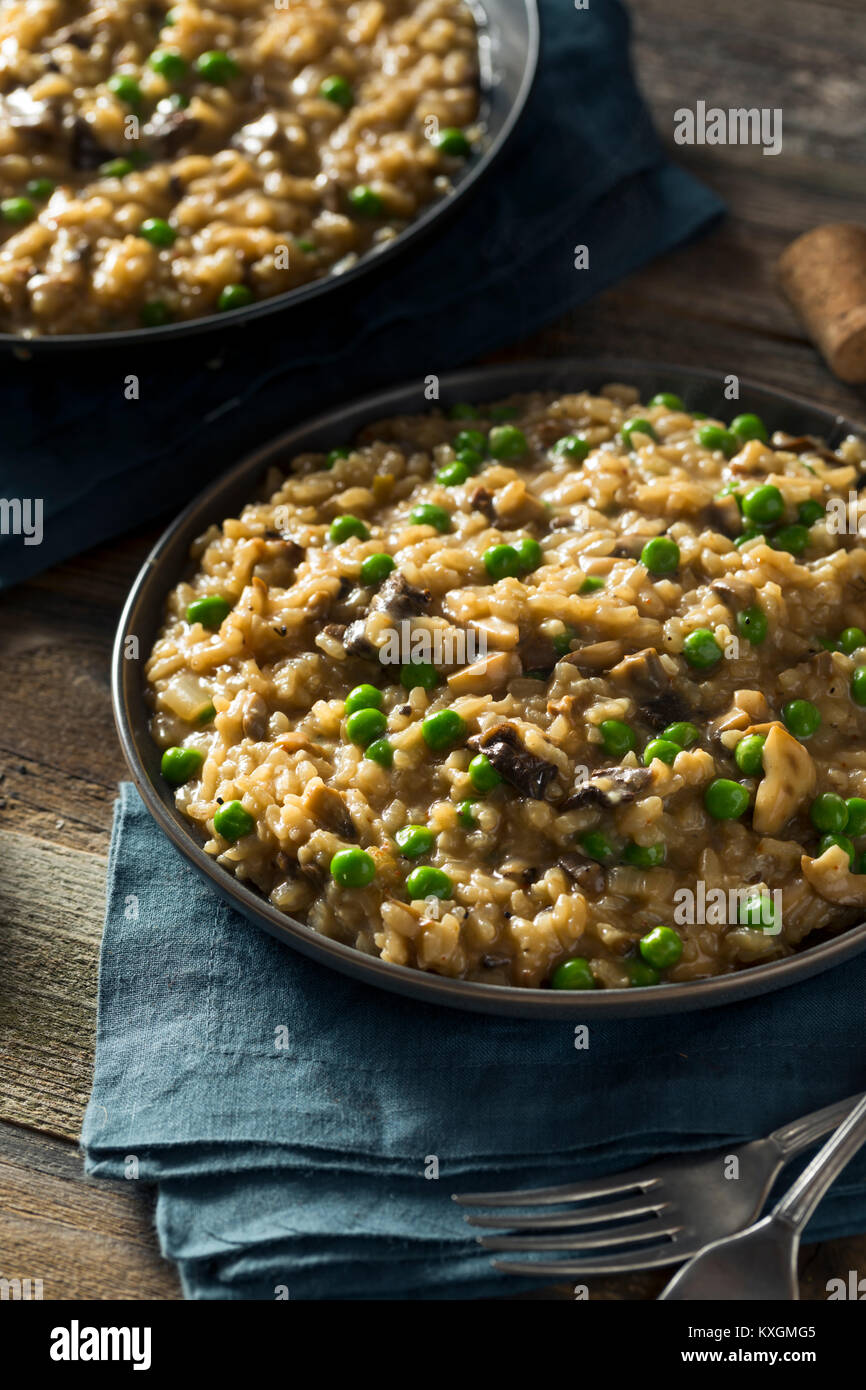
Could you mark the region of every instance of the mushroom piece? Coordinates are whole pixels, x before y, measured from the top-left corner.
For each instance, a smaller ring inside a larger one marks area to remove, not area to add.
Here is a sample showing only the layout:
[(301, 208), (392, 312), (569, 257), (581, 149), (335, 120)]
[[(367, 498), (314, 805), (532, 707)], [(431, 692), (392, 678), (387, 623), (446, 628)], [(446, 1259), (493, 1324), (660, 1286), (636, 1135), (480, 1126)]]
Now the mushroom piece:
[(478, 752), (483, 752), (498, 773), (528, 799), (544, 800), (550, 784), (557, 775), (557, 769), (552, 763), (526, 751), (518, 730), (512, 725), (503, 723), (487, 731), (468, 738), (468, 746)]
[(260, 694), (252, 692), (246, 698), (242, 720), (242, 728), (245, 736), (257, 742), (261, 741), (266, 737), (268, 722), (268, 708), (266, 702)]
[(606, 872), (600, 864), (589, 860), (576, 853), (567, 853), (558, 857), (557, 863), (563, 870), (578, 886), (584, 894), (593, 897), (600, 896), (606, 885)]
[(521, 635), (517, 649), (524, 670), (547, 670), (553, 667), (559, 659), (559, 655), (551, 639), (537, 631), (531, 630)]
[(826, 447), (823, 441), (814, 436), (807, 435), (793, 436), (781, 431), (775, 431), (771, 437), (770, 446), (773, 450), (793, 453), (798, 455), (806, 453), (814, 454), (826, 460), (839, 464), (840, 460), (838, 456)]
[(184, 110), (165, 112), (157, 111), (153, 116), (142, 128), (142, 137), (149, 150), (161, 157), (172, 157), (194, 140), (201, 128), (201, 121)]
[(323, 782), (315, 782), (305, 793), (303, 801), (308, 812), (319, 825), (344, 840), (357, 841), (358, 833), (341, 793), (334, 788), (326, 786)]
[(816, 771), (811, 757), (805, 748), (781, 724), (775, 724), (768, 733), (763, 752), (764, 774), (757, 791), (753, 813), (753, 828), (760, 834), (776, 834), (797, 811), (804, 800), (812, 795), (816, 782)]
[(371, 611), (383, 612), (392, 617), (401, 618), (415, 616), (426, 612), (432, 601), (432, 595), (430, 589), (421, 589), (410, 584), (399, 570), (395, 570), (384, 582), (370, 604)]
[(488, 519), (493, 520), (495, 515), (493, 494), (484, 486), (479, 486), (474, 490), (469, 499), (471, 507), (475, 510), (481, 511)]
[(728, 575), (714, 581), (710, 585), (711, 592), (720, 597), (730, 609), (735, 612), (739, 609), (752, 606), (756, 599), (756, 589), (750, 582), (736, 575)]
[(591, 676), (612, 666), (622, 657), (622, 644), (612, 640), (588, 644), (562, 657), (563, 661), (576, 667), (582, 675)]
[(508, 483), (497, 492), (493, 503), (496, 516), (508, 529), (534, 523), (547, 521), (547, 511), (543, 503), (533, 495), (522, 480), (516, 479)]
[(820, 857), (814, 858), (804, 854), (801, 858), (801, 868), (804, 876), (812, 888), (826, 901), (845, 906), (866, 906), (866, 874), (851, 873), (848, 853), (840, 846), (834, 845), (827, 849)]
[(359, 618), (345, 628), (342, 639), (344, 648), (348, 654), (369, 660), (378, 660), (378, 650), (366, 635), (366, 618)]
[(561, 810), (566, 811), (592, 806), (597, 806), (611, 809), (632, 801), (650, 784), (653, 774), (651, 768), (641, 767), (611, 767), (598, 770), (585, 782), (573, 790), (561, 804)]
[(685, 718), (692, 712), (690, 704), (684, 695), (674, 687), (672, 679), (655, 649), (647, 648), (629, 655), (609, 670), (611, 680), (623, 687), (639, 706), (639, 711), (653, 727), (662, 728), (670, 722)]
[(736, 498), (729, 494), (714, 499), (707, 507), (705, 513), (707, 524), (714, 530), (728, 537), (733, 537), (740, 534), (742, 527), (742, 518)]
[[(710, 723), (708, 731), (710, 737), (716, 737), (722, 733), (734, 729), (746, 730), (747, 726), (771, 722), (771, 711), (768, 703), (762, 692), (748, 689), (734, 691), (733, 703), (729, 709)], [(763, 732), (763, 729), (752, 728), (749, 732)]]
[(498, 652), (479, 660), (455, 672), (448, 677), (448, 685), (453, 694), (458, 695), (489, 693), (505, 686), (508, 682), (521, 674), (522, 666), (519, 658), (514, 652)]

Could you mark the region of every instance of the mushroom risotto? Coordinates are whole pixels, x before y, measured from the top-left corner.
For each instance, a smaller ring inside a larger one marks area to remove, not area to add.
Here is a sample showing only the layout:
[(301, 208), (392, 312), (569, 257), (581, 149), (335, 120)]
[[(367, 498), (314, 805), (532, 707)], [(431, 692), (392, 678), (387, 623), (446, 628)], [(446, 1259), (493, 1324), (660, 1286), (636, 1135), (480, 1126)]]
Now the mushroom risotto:
[(174, 588), (147, 670), (153, 730), (177, 804), (222, 866), (319, 932), (400, 965), (493, 983), (562, 988), (627, 987), (720, 974), (792, 953), (808, 934), (861, 920), (866, 901), (866, 565), (855, 493), (866, 448), (852, 436), (831, 450), (816, 438), (769, 432), (753, 413), (725, 423), (693, 414), (671, 393), (639, 405), (634, 390), (614, 384), (600, 394), (534, 395), (379, 421), (328, 454), (302, 454), (235, 518), (213, 526), (194, 544), (189, 578)]
[(446, 193), (479, 134), (477, 36), (471, 12), (460, 0), (184, 0), (172, 6), (128, 0), (2, 0), (0, 27), (0, 328), (26, 335), (106, 331), (194, 318), (277, 294), (350, 265), (361, 254), (394, 238), (434, 197)]

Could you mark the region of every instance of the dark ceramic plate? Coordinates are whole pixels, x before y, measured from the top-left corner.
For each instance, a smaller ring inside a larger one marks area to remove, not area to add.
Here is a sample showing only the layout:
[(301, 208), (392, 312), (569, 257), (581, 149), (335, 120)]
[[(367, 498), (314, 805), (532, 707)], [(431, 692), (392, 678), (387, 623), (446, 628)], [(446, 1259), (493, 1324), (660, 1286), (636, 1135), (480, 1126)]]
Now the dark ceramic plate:
[(338, 293), (344, 286), (355, 283), (361, 276), (384, 266), (440, 223), (441, 219), (452, 212), (489, 169), (504, 148), (526, 104), (536, 74), (539, 46), (538, 0), (467, 0), (478, 24), (481, 91), (480, 119), (485, 131), (481, 151), (473, 155), (453, 178), (453, 192), (433, 202), (394, 240), (364, 254), (352, 268), (236, 310), (149, 329), (124, 330), (94, 334), (72, 334), (31, 338), (0, 332), (0, 349), (14, 349), (20, 356), (76, 348), (104, 348), (128, 343), (145, 346), (163, 339), (175, 340), (184, 335), (227, 329), (302, 305), (319, 296)]
[[(232, 516), (255, 494), (267, 467), (287, 464), (296, 453), (339, 446), (373, 419), (430, 409), (417, 383), (392, 389), (328, 413), (284, 435), (239, 464), (186, 509), (158, 542), (137, 578), (121, 616), (114, 649), (112, 679), (115, 716), (123, 749), (138, 789), (155, 820), (184, 855), (242, 914), (291, 946), (348, 975), (417, 999), (493, 1014), (572, 1019), (679, 1012), (720, 1005), (784, 987), (840, 963), (866, 947), (866, 923), (810, 945), (788, 959), (705, 980), (643, 988), (573, 993), (466, 982), (390, 964), (328, 939), (282, 913), (217, 865), (198, 843), (188, 822), (175, 809), (171, 793), (159, 773), (160, 753), (149, 737), (141, 661), (124, 660), (124, 638), (134, 633), (143, 656), (149, 652), (161, 621), (165, 597), (187, 569), (190, 543), (211, 524)], [(626, 382), (638, 388), (644, 401), (659, 390), (677, 391), (690, 408), (725, 418), (735, 410), (722, 396), (723, 375), (677, 366), (641, 362), (556, 360), (461, 371), (441, 378), (441, 403), (494, 400), (516, 391), (597, 389), (608, 381)], [(819, 434), (835, 445), (849, 432), (864, 433), (864, 427), (796, 397), (743, 381), (736, 410), (756, 410), (771, 429)]]

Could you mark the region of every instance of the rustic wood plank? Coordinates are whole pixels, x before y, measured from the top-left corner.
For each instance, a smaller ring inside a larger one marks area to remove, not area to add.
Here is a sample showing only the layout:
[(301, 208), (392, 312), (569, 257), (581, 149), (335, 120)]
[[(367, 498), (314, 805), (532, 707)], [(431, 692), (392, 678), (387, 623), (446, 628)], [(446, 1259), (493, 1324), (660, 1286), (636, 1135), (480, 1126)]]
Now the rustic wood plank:
[(75, 1146), (0, 1123), (0, 1273), (7, 1278), (42, 1279), (44, 1299), (156, 1299), (163, 1300), (181, 1297), (175, 1266), (160, 1256), (152, 1219), (153, 1192), (130, 1183), (85, 1180), (81, 1174), (81, 1158)]

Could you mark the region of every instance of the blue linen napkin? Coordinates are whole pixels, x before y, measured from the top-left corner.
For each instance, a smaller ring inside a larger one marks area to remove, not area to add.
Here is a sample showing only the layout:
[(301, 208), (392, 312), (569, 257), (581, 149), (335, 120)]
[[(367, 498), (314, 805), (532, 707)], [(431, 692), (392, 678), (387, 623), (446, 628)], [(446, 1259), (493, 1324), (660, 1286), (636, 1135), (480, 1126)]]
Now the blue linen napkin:
[[(0, 587), (7, 586), (125, 530), (180, 507), (220, 470), (266, 440), (329, 404), (399, 380), (442, 372), (524, 336), (706, 227), (723, 209), (716, 196), (667, 161), (628, 67), (629, 20), (618, 0), (595, 0), (588, 10), (576, 10), (572, 0), (541, 0), (542, 48), (537, 80), (524, 117), (498, 166), (422, 246), (370, 279), (309, 307), (210, 336), (134, 349), (129, 345), (22, 362), (7, 358), (0, 374), (0, 497), (44, 500), (44, 539), (26, 546), (21, 535), (0, 536)], [(589, 269), (574, 270), (574, 246), (589, 246)], [(126, 400), (125, 381), (138, 377), (138, 399)]]
[[(101, 961), (95, 1079), (82, 1134), (89, 1174), (159, 1183), (157, 1225), (163, 1253), (178, 1262), (186, 1296), (205, 1299), (482, 1297), (539, 1286), (494, 1273), (450, 1199), (451, 1192), (538, 1186), (615, 1171), (650, 1159), (749, 1139), (866, 1086), (862, 1038), (866, 956), (777, 994), (699, 1014), (591, 1024), (588, 1049), (576, 1049), (573, 1024), (490, 1018), (412, 1002), (343, 977), (281, 945), (231, 910), (162, 835), (131, 785), (124, 783), (116, 810)], [(866, 1153), (859, 1154), (824, 1200), (809, 1227), (808, 1240), (866, 1231)]]

